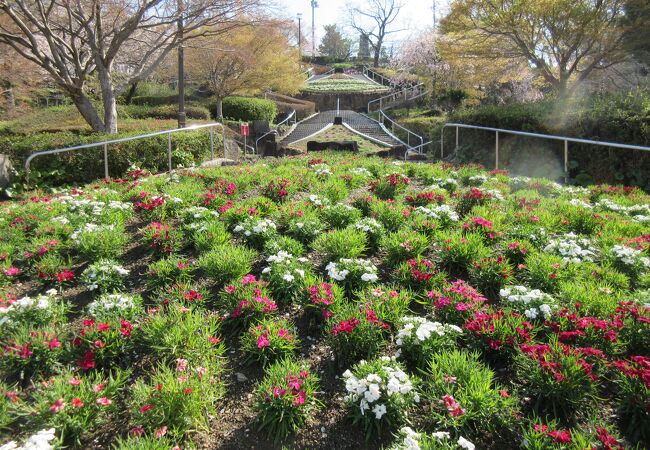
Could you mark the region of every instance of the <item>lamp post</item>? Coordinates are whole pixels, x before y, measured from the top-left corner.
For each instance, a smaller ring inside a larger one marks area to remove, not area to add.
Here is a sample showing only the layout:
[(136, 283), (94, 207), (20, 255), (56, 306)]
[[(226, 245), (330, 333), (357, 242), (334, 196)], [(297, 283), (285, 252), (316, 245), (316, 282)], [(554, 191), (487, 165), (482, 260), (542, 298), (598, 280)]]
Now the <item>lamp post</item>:
[(184, 59), (183, 36), (184, 29), (183, 28), (183, 20), (182, 16), (183, 12), (183, 4), (182, 0), (178, 0), (177, 4), (179, 16), (178, 23), (179, 46), (178, 49), (178, 128), (184, 128), (186, 124), (185, 102), (184, 95), (185, 91), (184, 78)]
[(312, 16), (312, 58), (315, 57), (315, 10), (318, 6), (318, 4), (316, 0), (311, 0)]
[(299, 61), (301, 61), (302, 57), (301, 37), (301, 23), (302, 13), (298, 13), (297, 15), (298, 23), (298, 45), (299, 57)]

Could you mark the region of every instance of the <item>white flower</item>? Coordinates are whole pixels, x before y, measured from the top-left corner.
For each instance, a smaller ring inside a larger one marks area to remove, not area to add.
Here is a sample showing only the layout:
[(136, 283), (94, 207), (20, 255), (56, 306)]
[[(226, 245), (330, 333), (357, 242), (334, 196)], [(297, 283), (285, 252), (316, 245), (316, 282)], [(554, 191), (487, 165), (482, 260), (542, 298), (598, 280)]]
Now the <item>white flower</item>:
[(448, 432), (436, 432), (432, 433), (432, 436), (439, 440), (445, 440), (450, 438), (450, 433)]
[(368, 389), (364, 394), (365, 399), (369, 402), (367, 403), (372, 403), (380, 398), (381, 394), (381, 391), (379, 385), (375, 383), (372, 383), (368, 385)]
[(375, 413), (375, 416), (378, 420), (382, 418), (385, 413), (386, 415), (387, 410), (385, 405), (383, 404), (377, 404), (372, 410), (373, 413)]
[(294, 276), (288, 273), (286, 273), (285, 275), (284, 273), (283, 279), (288, 282), (293, 282), (295, 278)]
[(372, 282), (377, 280), (378, 278), (378, 276), (376, 274), (372, 273), (365, 273), (361, 276), (361, 280), (365, 281), (366, 282)]
[(460, 447), (469, 450), (473, 450), (475, 449), (475, 445), (471, 442), (461, 436), (458, 440), (457, 442)]

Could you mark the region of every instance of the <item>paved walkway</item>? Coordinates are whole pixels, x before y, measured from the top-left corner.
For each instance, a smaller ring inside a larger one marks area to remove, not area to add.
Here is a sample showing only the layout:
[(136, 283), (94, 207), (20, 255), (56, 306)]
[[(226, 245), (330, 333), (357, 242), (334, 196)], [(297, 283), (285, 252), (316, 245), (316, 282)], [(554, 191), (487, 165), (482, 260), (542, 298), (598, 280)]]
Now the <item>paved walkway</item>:
[[(385, 131), (379, 123), (363, 115), (350, 110), (342, 110), (340, 113), (344, 123), (356, 131), (372, 138), (382, 143), (387, 146), (393, 146), (402, 144), (395, 137)], [(293, 131), (282, 140), (280, 145), (286, 146), (298, 141), (302, 140), (323, 130), (328, 125), (333, 123), (336, 115), (336, 110), (322, 112), (297, 124)]]

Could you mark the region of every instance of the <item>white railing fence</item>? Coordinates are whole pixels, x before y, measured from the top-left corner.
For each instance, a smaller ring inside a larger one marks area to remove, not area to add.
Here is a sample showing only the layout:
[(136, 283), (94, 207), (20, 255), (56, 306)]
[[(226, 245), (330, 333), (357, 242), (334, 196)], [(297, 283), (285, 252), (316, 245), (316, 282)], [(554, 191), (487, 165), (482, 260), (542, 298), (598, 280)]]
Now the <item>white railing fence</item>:
[(211, 157), (214, 159), (215, 153), (214, 132), (214, 128), (220, 128), (222, 136), (222, 144), (225, 137), (225, 128), (223, 124), (216, 122), (214, 123), (188, 126), (188, 127), (162, 131), (135, 136), (131, 136), (75, 146), (70, 147), (39, 151), (30, 154), (25, 160), (24, 167), (27, 180), (29, 180), (31, 161), (38, 157), (92, 148), (103, 147), (104, 172), (105, 178), (109, 178), (109, 149), (110, 145), (124, 142), (144, 139), (163, 135), (167, 135), (167, 149), (168, 165), (169, 171), (172, 171), (172, 135), (177, 133), (207, 129), (209, 132)]
[(446, 128), (455, 128), (455, 147), (454, 151), (458, 149), (460, 145), (460, 129), (470, 129), (486, 131), (490, 131), (495, 133), (494, 151), (494, 167), (497, 171), (500, 166), (499, 155), (500, 143), (500, 135), (505, 134), (559, 141), (563, 142), (563, 164), (565, 181), (568, 181), (569, 163), (569, 143), (575, 143), (598, 146), (650, 152), (650, 147), (631, 144), (627, 144), (605, 141), (601, 141), (564, 136), (527, 132), (505, 129), (472, 125), (457, 123), (445, 123), (441, 129), (440, 146), (440, 158), (444, 159), (444, 133)]

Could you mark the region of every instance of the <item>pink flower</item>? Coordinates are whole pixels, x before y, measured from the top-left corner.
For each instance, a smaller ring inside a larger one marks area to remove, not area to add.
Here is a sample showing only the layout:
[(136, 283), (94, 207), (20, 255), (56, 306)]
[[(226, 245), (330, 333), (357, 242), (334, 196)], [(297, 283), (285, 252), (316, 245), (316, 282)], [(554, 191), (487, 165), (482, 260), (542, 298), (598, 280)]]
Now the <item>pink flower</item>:
[(257, 340), (257, 345), (259, 349), (270, 346), (270, 342), (267, 336), (268, 335), (262, 334)]
[(156, 438), (160, 439), (162, 437), (167, 433), (167, 426), (162, 426), (160, 429), (156, 430), (155, 434)]
[(94, 385), (93, 388), (94, 392), (99, 392), (104, 389), (105, 385), (104, 383), (99, 383), (101, 384)]
[(176, 360), (177, 366), (176, 371), (179, 372), (183, 372), (187, 369), (186, 368), (188, 361), (185, 359), (179, 358)]
[(255, 283), (256, 281), (256, 279), (254, 275), (250, 274), (246, 275), (245, 275), (242, 280), (242, 285), (246, 285), (251, 283)]
[(4, 273), (6, 276), (11, 277), (17, 276), (20, 274), (20, 270), (17, 268), (13, 266), (10, 266), (9, 268), (4, 271)]
[(74, 377), (70, 379), (68, 383), (71, 385), (76, 386), (80, 385), (81, 381), (81, 380), (75, 377)]
[(144, 433), (144, 429), (142, 426), (138, 425), (139, 426), (135, 426), (130, 430), (130, 434), (134, 435), (135, 436), (142, 436)]
[(107, 406), (111, 404), (112, 404), (112, 400), (106, 397), (102, 397), (97, 399), (96, 403), (103, 406)]
[(56, 400), (49, 409), (52, 413), (57, 413), (64, 409), (64, 408), (66, 404), (61, 397), (60, 399)]
[(71, 402), (72, 406), (76, 408), (79, 408), (84, 406), (84, 402), (79, 398), (73, 398)]

